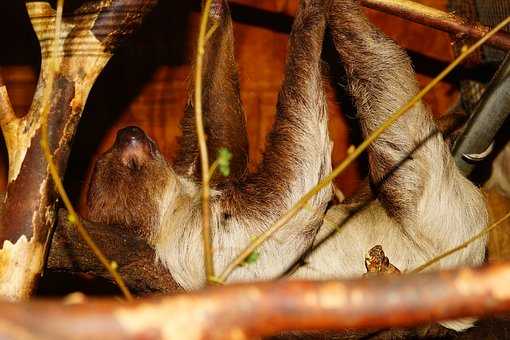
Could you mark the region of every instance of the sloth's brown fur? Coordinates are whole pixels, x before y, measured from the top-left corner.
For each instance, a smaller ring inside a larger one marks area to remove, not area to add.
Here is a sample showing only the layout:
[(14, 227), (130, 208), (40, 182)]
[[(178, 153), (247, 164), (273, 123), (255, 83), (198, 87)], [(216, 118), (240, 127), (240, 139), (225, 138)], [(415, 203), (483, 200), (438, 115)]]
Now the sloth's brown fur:
[[(302, 0), (292, 29), (284, 81), (279, 95), (276, 119), (262, 162), (255, 173), (247, 173), (247, 142), (244, 116), (240, 101), (237, 71), (233, 55), (232, 25), (226, 1), (216, 0), (211, 20), (219, 20), (219, 26), (207, 47), (204, 75), (204, 104), (209, 153), (215, 155), (219, 147), (227, 147), (233, 152), (232, 177), (214, 176), (211, 204), (215, 271), (221, 272), (253, 238), (265, 230), (331, 170), (330, 158), (331, 146), (327, 129), (327, 116), (320, 69), (320, 57), (325, 27), (329, 26), (334, 45), (344, 65), (364, 137), (369, 135), (391, 114), (417, 93), (418, 88), (409, 59), (401, 49), (371, 25), (353, 0)], [(404, 271), (414, 268), (432, 257), (461, 243), (482, 229), (487, 223), (486, 207), (480, 192), (458, 172), (446, 146), (425, 106), (420, 102), (369, 147), (369, 187), (361, 194), (328, 210), (326, 222), (321, 226), (324, 211), (331, 197), (331, 188), (327, 187), (310, 201), (311, 209), (304, 209), (259, 249), (260, 256), (256, 262), (236, 269), (229, 281), (263, 280), (278, 277), (295, 263), (313, 246), (303, 265), (293, 272), (293, 277), (320, 278), (361, 276), (365, 272), (364, 259), (369, 249), (380, 243), (392, 264)], [(121, 169), (118, 147), (114, 146), (97, 164), (89, 202), (92, 219), (112, 223), (124, 222), (136, 225), (145, 230), (161, 261), (185, 289), (201, 288), (204, 279), (198, 171), (199, 165), (191, 100), (183, 122), (182, 148), (172, 168), (158, 155), (146, 164), (147, 169), (135, 174)], [(484, 258), (485, 239), (439, 262), (434, 268), (481, 264)], [(446, 325), (455, 329), (465, 328), (469, 323), (453, 322)]]

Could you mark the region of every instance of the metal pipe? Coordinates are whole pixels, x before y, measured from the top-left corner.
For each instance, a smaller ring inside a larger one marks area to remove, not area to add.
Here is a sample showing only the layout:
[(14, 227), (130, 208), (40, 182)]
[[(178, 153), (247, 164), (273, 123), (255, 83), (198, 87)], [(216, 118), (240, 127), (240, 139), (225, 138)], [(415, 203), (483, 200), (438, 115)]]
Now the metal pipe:
[(493, 78), (482, 97), (475, 110), (468, 122), (465, 130), (456, 143), (453, 150), (454, 158), (457, 165), (466, 176), (470, 174), (477, 162), (483, 160), (490, 154), (493, 141), (496, 134), (507, 118), (510, 113), (510, 53), (508, 53), (502, 64)]

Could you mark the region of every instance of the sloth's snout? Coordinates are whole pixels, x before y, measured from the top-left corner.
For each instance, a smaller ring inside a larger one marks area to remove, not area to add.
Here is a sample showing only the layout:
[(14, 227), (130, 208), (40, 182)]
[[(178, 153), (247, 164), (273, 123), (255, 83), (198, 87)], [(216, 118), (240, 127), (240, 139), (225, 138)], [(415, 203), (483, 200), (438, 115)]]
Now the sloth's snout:
[(143, 130), (135, 126), (129, 126), (118, 131), (114, 146), (120, 153), (120, 157), (122, 164), (132, 169), (138, 170), (149, 160), (154, 158), (154, 144), (151, 139), (147, 136)]
[(130, 126), (117, 131), (116, 144), (122, 147), (136, 146), (137, 144), (144, 143), (148, 138), (142, 129), (135, 126)]

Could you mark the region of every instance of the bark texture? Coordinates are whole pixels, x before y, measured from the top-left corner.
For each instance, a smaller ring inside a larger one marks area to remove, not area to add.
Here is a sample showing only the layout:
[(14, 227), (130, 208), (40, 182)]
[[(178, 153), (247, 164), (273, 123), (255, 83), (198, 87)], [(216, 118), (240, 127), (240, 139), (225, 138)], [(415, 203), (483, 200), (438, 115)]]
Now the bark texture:
[(411, 326), (447, 319), (510, 311), (510, 263), (475, 269), (465, 269), (408, 276), (388, 276), (348, 281), (302, 282), (295, 281), (247, 284), (213, 288), (189, 294), (139, 300), (130, 304), (111, 300), (93, 300), (82, 303), (74, 301), (43, 301), (20, 303), (0, 302), (0, 337), (16, 337), (46, 339), (64, 338), (83, 339), (246, 339), (288, 331), (332, 330)]
[(75, 11), (64, 16), (55, 56), (60, 67), (55, 76), (52, 89), (48, 89), (48, 81), (50, 74), (50, 60), (56, 15), (49, 2), (27, 2), (27, 10), (41, 47), (41, 72), (31, 108), (25, 116), (17, 117), (13, 111), (4, 85), (0, 83), (0, 124), (6, 141), (9, 158), (9, 168), (7, 192), (0, 222), (0, 296), (15, 300), (26, 298), (30, 296), (41, 273), (51, 237), (51, 229), (56, 217), (55, 204), (57, 197), (40, 144), (44, 100), (47, 91), (51, 91), (48, 118), (49, 144), (61, 175), (65, 171), (71, 143), (88, 95), (97, 77), (122, 39), (130, 36), (148, 10), (155, 4), (156, 0), (111, 0), (89, 2)]
[[(117, 263), (119, 273), (123, 278), (132, 292), (141, 295), (145, 295), (153, 293), (174, 293), (181, 290), (175, 282), (167, 269), (157, 263), (155, 259), (155, 251), (139, 236), (137, 232), (127, 227), (114, 225), (99, 224), (86, 221), (82, 221), (92, 238), (108, 258)], [(67, 211), (61, 209), (59, 213), (58, 223), (53, 238), (49, 255), (46, 271), (51, 273), (63, 273), (69, 275), (79, 275), (85, 273), (114, 282), (111, 276), (80, 236), (75, 227), (67, 219)]]

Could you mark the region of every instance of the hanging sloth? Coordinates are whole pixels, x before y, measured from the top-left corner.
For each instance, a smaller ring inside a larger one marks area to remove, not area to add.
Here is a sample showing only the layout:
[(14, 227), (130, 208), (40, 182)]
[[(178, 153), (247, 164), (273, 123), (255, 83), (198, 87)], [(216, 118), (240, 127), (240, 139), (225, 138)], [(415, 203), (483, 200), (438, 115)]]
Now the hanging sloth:
[[(328, 133), (327, 110), (320, 67), (320, 59), (325, 28), (329, 27), (334, 46), (344, 66), (363, 135), (368, 136), (388, 117), (417, 93), (418, 87), (409, 59), (399, 47), (370, 24), (354, 0), (302, 0), (291, 33), (284, 80), (278, 98), (276, 119), (268, 138), (262, 162), (254, 173), (247, 170), (248, 148), (245, 117), (241, 104), (237, 68), (234, 60), (232, 23), (226, 1), (214, 0), (209, 20), (219, 24), (206, 46), (203, 77), (203, 106), (209, 155), (214, 155), (224, 146), (233, 154), (230, 177), (214, 174), (212, 179), (211, 220), (215, 271), (220, 272), (258, 235), (262, 233), (331, 171), (331, 143)], [(372, 246), (381, 244), (392, 264), (403, 271), (410, 270), (472, 237), (487, 225), (487, 214), (484, 200), (479, 190), (460, 174), (430, 114), (420, 102), (381, 135), (368, 149), (369, 179), (359, 193), (324, 213), (333, 193), (330, 185), (319, 192), (308, 205), (257, 250), (259, 258), (251, 264), (238, 267), (229, 278), (228, 282), (275, 279), (301, 261), (302, 265), (292, 271), (291, 277), (315, 279), (358, 277), (366, 272), (363, 259)], [(205, 280), (201, 230), (200, 167), (192, 100), (190, 98), (182, 124), (181, 148), (173, 165), (168, 164), (153, 141), (139, 128), (131, 127), (120, 130), (113, 146), (97, 162), (92, 176), (88, 200), (90, 220), (105, 223), (134, 225), (154, 248), (158, 258), (183, 288), (188, 290), (203, 287)], [(438, 262), (432, 269), (481, 264), (484, 259), (486, 239), (482, 239)], [(454, 321), (446, 326), (459, 330), (468, 326), (468, 322)]]

